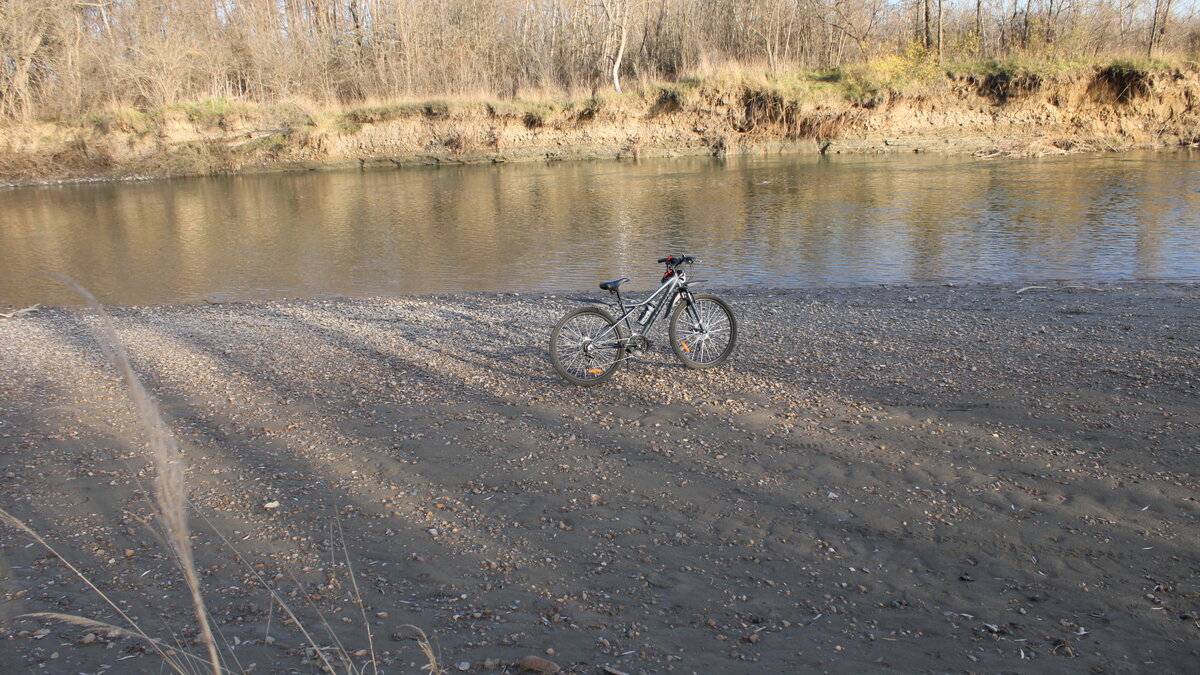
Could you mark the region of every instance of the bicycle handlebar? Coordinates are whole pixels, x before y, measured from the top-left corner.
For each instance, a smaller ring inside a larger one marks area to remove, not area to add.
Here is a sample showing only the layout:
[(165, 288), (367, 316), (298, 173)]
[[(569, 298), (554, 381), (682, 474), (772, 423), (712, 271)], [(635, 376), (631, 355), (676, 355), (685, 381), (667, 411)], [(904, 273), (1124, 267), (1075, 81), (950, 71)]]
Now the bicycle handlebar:
[(657, 260), (658, 263), (665, 263), (670, 266), (676, 266), (680, 264), (691, 264), (700, 261), (691, 256), (683, 255), (670, 255), (668, 256)]

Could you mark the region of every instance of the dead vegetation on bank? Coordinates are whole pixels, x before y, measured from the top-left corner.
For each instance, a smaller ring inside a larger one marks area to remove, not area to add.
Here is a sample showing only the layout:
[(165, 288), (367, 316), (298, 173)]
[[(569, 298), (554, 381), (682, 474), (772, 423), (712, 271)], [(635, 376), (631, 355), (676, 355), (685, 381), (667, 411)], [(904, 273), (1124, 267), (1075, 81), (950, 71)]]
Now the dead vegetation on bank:
[(548, 96), (504, 101), (459, 98), (416, 101), (385, 101), (335, 109), (300, 100), (270, 107), (223, 99), (168, 106), (154, 111), (116, 110), (71, 122), (9, 125), (0, 129), (0, 180), (12, 183), (50, 180), (201, 175), (242, 171), (384, 166), (688, 154), (732, 154), (768, 150), (854, 152), (925, 151), (988, 155), (1189, 146), (1200, 142), (1200, 67), (1191, 62), (1120, 61), (1068, 68), (1006, 61), (943, 69), (917, 54), (853, 68), (784, 74), (725, 72), (706, 79), (648, 85), (635, 92), (569, 99)]
[[(1043, 85), (1052, 92), (1059, 76), (1093, 79), (1106, 68), (1127, 99), (1159, 95), (1141, 84), (1173, 73), (1194, 81), (1194, 66), (1154, 64), (1152, 58), (1197, 59), (1200, 32), (1195, 13), (1165, 0), (1087, 0), (1071, 3), (950, 2), (894, 3), (842, 0), (831, 5), (784, 0), (754, 0), (733, 4), (701, 0), (532, 0), (528, 2), (479, 2), (475, 0), (278, 0), (273, 2), (9, 0), (0, 4), (0, 126), (0, 182), (183, 175), (358, 162), (379, 164), (737, 152), (781, 143), (837, 151), (909, 149), (1022, 153), (1021, 143), (998, 146), (985, 139), (1017, 132), (1026, 144), (1107, 148), (1178, 144), (1180, 121), (1120, 107), (1113, 114), (1070, 109), (1057, 118), (1026, 120), (1008, 114), (1015, 95)], [(980, 105), (961, 78), (978, 79), (983, 100), (1002, 99), (990, 119), (959, 119)], [(1129, 68), (1110, 66), (1110, 59), (1137, 54), (1146, 64)], [(933, 120), (907, 111), (936, 100)], [(1115, 115), (1129, 126), (1107, 124)], [(945, 143), (938, 135), (964, 137)]]

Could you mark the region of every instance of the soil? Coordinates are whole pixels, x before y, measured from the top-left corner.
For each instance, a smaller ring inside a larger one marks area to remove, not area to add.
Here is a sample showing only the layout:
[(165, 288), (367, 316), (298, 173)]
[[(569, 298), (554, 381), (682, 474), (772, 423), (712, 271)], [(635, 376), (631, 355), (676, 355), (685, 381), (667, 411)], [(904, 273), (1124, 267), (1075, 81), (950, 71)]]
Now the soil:
[(997, 157), (1194, 146), (1200, 142), (1200, 71), (1191, 65), (1167, 72), (1114, 75), (1113, 68), (1088, 69), (1049, 80), (949, 74), (916, 93), (883, 92), (854, 102), (834, 95), (809, 100), (791, 99), (749, 87), (703, 87), (686, 94), (664, 89), (547, 111), (525, 104), (394, 105), (335, 114), (310, 113), (296, 104), (207, 116), (170, 109), (148, 117), (101, 116), (90, 122), (47, 124), (10, 124), (0, 129), (0, 186), (71, 180), (124, 179), (237, 172), (388, 168), (467, 163), (763, 153), (862, 153), (927, 152)]
[[(230, 670), (271, 673), (319, 672), (319, 664), (262, 585), (276, 586), (320, 647), (337, 647), (360, 667), (374, 651), (381, 672), (418, 672), (427, 663), (409, 625), (424, 629), (449, 672), (516, 673), (525, 665), (574, 673), (991, 672), (1184, 672), (1200, 659), (1200, 323), (1200, 287), (1169, 284), (887, 287), (785, 291), (722, 291), (740, 318), (739, 350), (723, 368), (692, 372), (674, 362), (660, 326), (655, 350), (597, 389), (574, 388), (554, 376), (544, 343), (556, 318), (595, 293), (463, 295), (113, 309), (134, 365), (185, 450), (196, 562)], [(97, 317), (88, 310), (45, 308), (0, 322), (0, 506), (31, 525), (157, 638), (201, 653), (181, 574), (153, 531), (143, 440), (126, 394), (89, 331)], [(3, 528), (0, 669), (6, 672), (162, 672), (163, 662), (137, 640), (99, 629), (18, 616), (49, 611), (120, 622), (58, 559), (19, 531)]]

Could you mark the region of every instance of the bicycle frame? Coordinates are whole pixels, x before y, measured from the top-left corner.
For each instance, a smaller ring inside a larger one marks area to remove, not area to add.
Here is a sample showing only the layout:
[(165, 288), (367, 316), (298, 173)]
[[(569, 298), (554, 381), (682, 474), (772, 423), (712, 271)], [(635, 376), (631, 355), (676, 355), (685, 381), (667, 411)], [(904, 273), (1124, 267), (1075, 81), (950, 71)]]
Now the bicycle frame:
[[(612, 291), (617, 297), (617, 303), (620, 313), (614, 325), (624, 324), (629, 333), (630, 337), (645, 336), (661, 316), (668, 316), (682, 295), (690, 308), (694, 302), (691, 292), (688, 287), (685, 273), (679, 269), (666, 282), (662, 284), (643, 301), (630, 305), (627, 310), (619, 289)], [(630, 319), (636, 312), (653, 303), (655, 304), (643, 323)], [(622, 343), (622, 347), (628, 346)]]

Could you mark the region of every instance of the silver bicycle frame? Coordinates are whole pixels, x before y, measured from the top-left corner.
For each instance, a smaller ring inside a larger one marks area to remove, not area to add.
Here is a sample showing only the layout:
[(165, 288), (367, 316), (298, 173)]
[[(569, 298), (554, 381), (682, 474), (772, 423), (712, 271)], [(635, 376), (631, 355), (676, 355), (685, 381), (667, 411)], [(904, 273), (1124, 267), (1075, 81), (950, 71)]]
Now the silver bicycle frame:
[[(692, 303), (691, 294), (686, 285), (686, 276), (683, 271), (677, 270), (667, 282), (662, 284), (643, 301), (630, 305), (627, 311), (619, 290), (614, 291), (621, 314), (616, 318), (614, 326), (624, 323), (629, 332), (630, 337), (645, 336), (660, 317), (668, 315), (675, 305), (680, 295), (679, 290), (683, 288), (683, 295), (687, 296), (687, 302)], [(638, 310), (657, 301), (657, 304), (647, 317), (644, 323), (629, 320)], [(625, 348), (627, 340), (618, 340), (618, 346)], [(607, 336), (602, 334), (598, 339)]]

